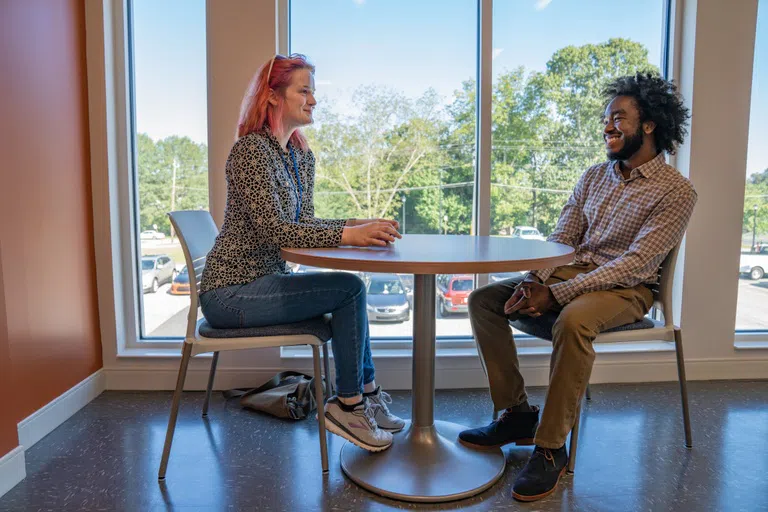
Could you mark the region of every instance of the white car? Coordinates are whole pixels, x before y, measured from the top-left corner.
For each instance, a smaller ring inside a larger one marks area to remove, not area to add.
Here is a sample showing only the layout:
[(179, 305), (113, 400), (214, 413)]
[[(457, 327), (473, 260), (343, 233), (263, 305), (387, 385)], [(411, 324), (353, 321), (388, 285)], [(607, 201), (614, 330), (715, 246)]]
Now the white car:
[(742, 253), (740, 260), (740, 273), (749, 275), (751, 279), (756, 280), (762, 279), (768, 271), (768, 246), (766, 246), (761, 248), (758, 253)]
[(166, 235), (164, 233), (154, 230), (147, 230), (140, 233), (140, 240), (161, 240), (165, 239)]
[(546, 239), (539, 231), (537, 228), (528, 226), (516, 226), (513, 231), (511, 236), (513, 237), (532, 240), (538, 240), (545, 241)]

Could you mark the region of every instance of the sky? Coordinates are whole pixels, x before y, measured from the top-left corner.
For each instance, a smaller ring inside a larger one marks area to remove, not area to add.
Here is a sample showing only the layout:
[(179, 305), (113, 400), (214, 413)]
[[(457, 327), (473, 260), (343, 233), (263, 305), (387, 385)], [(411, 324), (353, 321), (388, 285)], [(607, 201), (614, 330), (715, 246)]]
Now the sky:
[[(475, 77), (477, 44), (477, 0), (291, 0), (291, 51), (305, 53), (316, 66), (317, 97), (343, 114), (350, 112), (349, 93), (360, 85), (380, 85), (393, 88), (413, 99), (432, 86), (447, 104), (463, 81)], [(156, 139), (175, 134), (185, 135), (198, 142), (207, 142), (206, 85), (205, 0), (133, 0), (134, 55), (137, 129)], [(616, 24), (616, 3), (605, 0), (495, 0), (493, 16), (493, 75), (524, 65), (527, 70), (543, 71), (553, 52), (565, 46), (604, 42), (611, 37), (625, 37), (646, 45), (650, 62), (661, 65), (663, 0), (633, 0), (622, 5), (622, 18), (634, 20), (632, 24)], [(768, 169), (768, 65), (768, 0), (759, 3), (747, 174)], [(767, 92), (758, 99), (760, 88)]]

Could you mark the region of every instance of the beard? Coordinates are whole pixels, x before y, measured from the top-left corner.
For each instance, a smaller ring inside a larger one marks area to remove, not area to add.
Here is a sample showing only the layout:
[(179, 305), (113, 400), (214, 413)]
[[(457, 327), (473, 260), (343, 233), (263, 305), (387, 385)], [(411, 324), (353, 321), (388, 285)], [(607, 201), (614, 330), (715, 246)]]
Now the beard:
[(635, 154), (642, 147), (643, 141), (643, 135), (642, 128), (638, 127), (637, 131), (631, 135), (624, 135), (624, 142), (622, 148), (615, 152), (608, 150), (607, 155), (610, 160), (627, 160)]

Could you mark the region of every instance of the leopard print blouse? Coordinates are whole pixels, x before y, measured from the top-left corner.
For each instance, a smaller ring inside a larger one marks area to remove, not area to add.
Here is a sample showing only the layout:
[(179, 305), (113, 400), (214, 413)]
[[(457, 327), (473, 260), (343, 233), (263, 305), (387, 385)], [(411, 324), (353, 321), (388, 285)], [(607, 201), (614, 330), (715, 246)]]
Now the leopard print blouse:
[[(333, 247), (340, 245), (346, 219), (331, 220), (314, 218), (313, 196), (315, 169), (315, 157), (310, 150), (304, 151), (290, 144), (294, 151), (303, 190), (299, 222), (295, 218), (298, 199), (295, 176), (289, 154), (284, 154), (279, 143), (269, 130), (243, 136), (234, 144), (226, 163), (227, 195), (224, 223), (212, 249), (208, 254), (201, 282), (200, 294), (213, 289), (247, 283), (267, 274), (288, 274), (289, 270), (280, 254), (280, 247), (306, 248)], [(290, 170), (285, 168), (284, 157)]]

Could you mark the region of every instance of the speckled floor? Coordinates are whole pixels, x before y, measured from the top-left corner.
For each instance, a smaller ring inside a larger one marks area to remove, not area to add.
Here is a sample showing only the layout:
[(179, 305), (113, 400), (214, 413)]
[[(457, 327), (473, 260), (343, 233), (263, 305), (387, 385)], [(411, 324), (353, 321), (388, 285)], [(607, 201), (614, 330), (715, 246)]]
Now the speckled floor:
[[(438, 505), (416, 505), (384, 499), (364, 491), (345, 478), (339, 466), (340, 439), (330, 435), (331, 472), (325, 477), (321, 474), (316, 421), (287, 422), (241, 410), (235, 400), (227, 403), (216, 393), (208, 421), (200, 418), (203, 393), (186, 393), (179, 419), (166, 482), (159, 485), (156, 476), (162, 448), (171, 393), (164, 392), (107, 392), (103, 394), (26, 453), (27, 478), (0, 499), (0, 510), (105, 510), (109, 511), (212, 510), (346, 510), (435, 509), (560, 511), (565, 510), (592, 511), (768, 511), (768, 382), (693, 382), (689, 384), (694, 440), (693, 451), (684, 447), (677, 383), (638, 385), (596, 385), (584, 413), (576, 474), (564, 478), (555, 494), (534, 504), (520, 504), (510, 499), (511, 485), (530, 454), (531, 447), (505, 447), (507, 462), (505, 477), (490, 489), (468, 500)], [(490, 399), (485, 391), (437, 391), (435, 418), (475, 426), (489, 421)], [(406, 417), (410, 411), (410, 392), (394, 392), (393, 411)], [(544, 389), (530, 389), (531, 403), (542, 403)]]

